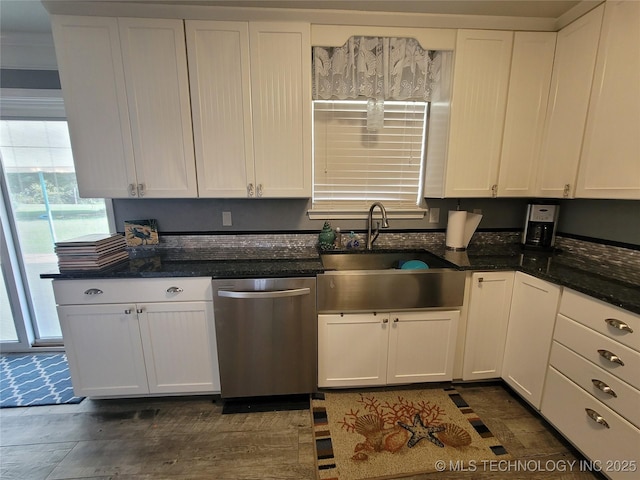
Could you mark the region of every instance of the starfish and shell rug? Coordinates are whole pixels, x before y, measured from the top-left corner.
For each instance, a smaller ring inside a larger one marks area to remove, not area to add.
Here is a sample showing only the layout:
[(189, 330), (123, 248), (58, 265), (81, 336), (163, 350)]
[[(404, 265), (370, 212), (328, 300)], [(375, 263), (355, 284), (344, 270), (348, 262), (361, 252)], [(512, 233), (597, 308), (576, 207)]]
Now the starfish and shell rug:
[(333, 391), (313, 394), (311, 404), (318, 480), (352, 480), (391, 479), (426, 473), (476, 467), (511, 458), (504, 447), (454, 388), (426, 388), (422, 389), (356, 391)]

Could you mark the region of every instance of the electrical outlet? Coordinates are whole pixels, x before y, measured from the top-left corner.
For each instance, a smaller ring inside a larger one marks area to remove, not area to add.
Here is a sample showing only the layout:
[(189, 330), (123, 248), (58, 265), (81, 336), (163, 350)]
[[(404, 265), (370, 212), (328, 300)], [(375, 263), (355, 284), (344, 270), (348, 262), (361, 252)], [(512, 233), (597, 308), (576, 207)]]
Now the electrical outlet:
[(232, 226), (232, 219), (231, 212), (222, 212), (222, 225), (225, 226)]
[(429, 211), (429, 223), (439, 223), (440, 208), (430, 208)]

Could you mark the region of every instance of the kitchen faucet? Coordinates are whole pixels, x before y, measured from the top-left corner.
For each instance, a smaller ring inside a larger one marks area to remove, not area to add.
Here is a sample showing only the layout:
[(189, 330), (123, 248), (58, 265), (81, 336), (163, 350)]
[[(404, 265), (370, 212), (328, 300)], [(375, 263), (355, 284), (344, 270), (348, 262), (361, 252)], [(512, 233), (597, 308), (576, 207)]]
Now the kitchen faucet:
[(368, 216), (367, 233), (367, 250), (372, 250), (373, 244), (377, 238), (379, 234), (380, 222), (376, 222), (376, 227), (373, 238), (372, 235), (372, 222), (373, 212), (376, 206), (379, 206), (382, 216), (382, 228), (388, 228), (389, 224), (387, 218), (386, 210), (382, 203), (378, 202), (374, 202), (371, 206), (369, 210)]

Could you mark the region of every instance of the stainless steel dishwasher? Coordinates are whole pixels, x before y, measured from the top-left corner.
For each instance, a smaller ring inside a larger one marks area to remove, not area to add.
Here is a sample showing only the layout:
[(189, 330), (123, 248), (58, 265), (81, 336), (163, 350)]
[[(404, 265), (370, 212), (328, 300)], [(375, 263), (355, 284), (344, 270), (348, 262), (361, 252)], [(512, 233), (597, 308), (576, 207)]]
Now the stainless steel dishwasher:
[(290, 278), (213, 280), (214, 310), (221, 384), (221, 396), (225, 398), (310, 393), (316, 390), (317, 380), (317, 328), (316, 305), (316, 279), (312, 277)]

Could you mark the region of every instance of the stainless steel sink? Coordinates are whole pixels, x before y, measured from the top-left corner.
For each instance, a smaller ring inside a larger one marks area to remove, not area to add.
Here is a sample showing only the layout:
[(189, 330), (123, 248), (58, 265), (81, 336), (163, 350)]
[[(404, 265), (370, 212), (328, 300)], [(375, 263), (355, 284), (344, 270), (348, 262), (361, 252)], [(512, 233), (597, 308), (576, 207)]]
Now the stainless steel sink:
[(382, 251), (356, 251), (347, 252), (332, 252), (324, 253), (320, 255), (323, 266), (325, 270), (334, 270), (338, 271), (353, 270), (373, 270), (396, 269), (400, 268), (403, 263), (412, 260), (418, 260), (424, 262), (430, 268), (450, 268), (454, 266), (446, 261), (424, 250)]
[[(384, 311), (431, 308), (457, 308), (463, 304), (465, 277), (465, 272), (456, 270), (455, 266), (424, 250), (405, 251), (329, 252), (320, 255), (325, 271), (317, 276), (317, 308), (320, 313), (333, 313), (363, 311)], [(398, 269), (402, 261), (421, 260), (428, 265), (429, 269), (411, 270)]]

